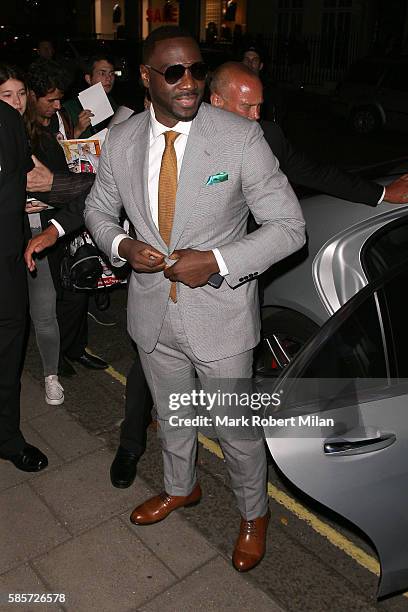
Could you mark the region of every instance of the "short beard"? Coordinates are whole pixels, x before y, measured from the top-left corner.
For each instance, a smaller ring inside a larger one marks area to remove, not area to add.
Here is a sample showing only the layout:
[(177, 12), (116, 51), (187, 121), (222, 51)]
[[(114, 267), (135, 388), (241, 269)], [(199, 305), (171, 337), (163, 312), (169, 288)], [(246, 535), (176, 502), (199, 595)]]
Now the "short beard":
[(182, 116), (176, 113), (174, 113), (174, 117), (179, 121), (184, 122), (189, 122), (193, 120), (197, 114), (200, 107), (200, 104), (197, 109), (192, 115), (187, 117), (184, 115)]

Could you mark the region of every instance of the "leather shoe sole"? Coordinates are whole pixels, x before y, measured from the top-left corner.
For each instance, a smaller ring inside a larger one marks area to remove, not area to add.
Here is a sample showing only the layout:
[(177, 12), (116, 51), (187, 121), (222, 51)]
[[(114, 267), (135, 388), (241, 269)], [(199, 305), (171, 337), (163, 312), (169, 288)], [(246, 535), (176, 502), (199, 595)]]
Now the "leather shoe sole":
[(117, 488), (128, 488), (133, 482), (136, 476), (137, 470), (137, 464), (139, 459), (139, 455), (120, 446), (119, 447), (110, 469), (110, 477), (112, 485)]
[(154, 524), (163, 520), (172, 512), (177, 509), (183, 507), (191, 507), (197, 505), (201, 499), (201, 489), (198, 482), (191, 493), (187, 496), (171, 496), (164, 492), (151, 498), (139, 506), (135, 508), (130, 517), (130, 521), (134, 524), (139, 525), (147, 525)]
[(40, 471), (48, 466), (48, 459), (39, 449), (31, 445), (27, 444), (26, 445), (21, 452), (14, 455), (7, 456), (7, 455), (0, 454), (0, 458), (10, 461), (18, 469), (27, 472), (35, 472)]

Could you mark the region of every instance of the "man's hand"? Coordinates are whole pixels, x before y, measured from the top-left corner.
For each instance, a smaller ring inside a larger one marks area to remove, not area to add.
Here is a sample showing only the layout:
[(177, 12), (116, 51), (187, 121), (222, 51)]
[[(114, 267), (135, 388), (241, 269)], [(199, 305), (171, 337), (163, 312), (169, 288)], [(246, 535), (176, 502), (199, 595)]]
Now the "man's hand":
[(181, 249), (173, 252), (170, 259), (177, 259), (176, 263), (166, 268), (164, 274), (170, 281), (178, 281), (192, 288), (194, 288), (206, 285), (211, 275), (220, 271), (215, 257), (213, 251), (199, 251), (191, 249)]
[(395, 203), (408, 204), (408, 174), (405, 174), (398, 179), (389, 184), (385, 189), (384, 201)]
[(31, 155), (35, 167), (27, 174), (27, 191), (32, 192), (47, 192), (51, 190), (52, 185), (54, 176), (52, 172), (44, 165), (33, 155)]
[(59, 236), (57, 228), (51, 223), (47, 228), (30, 240), (27, 246), (24, 256), (25, 261), (28, 268), (30, 272), (34, 271), (36, 267), (35, 262), (33, 258), (33, 254), (39, 253), (48, 248), (52, 246), (56, 243)]
[(94, 115), (90, 109), (84, 109), (78, 116), (78, 121), (74, 128), (74, 137), (77, 138), (91, 125), (91, 119)]
[(141, 241), (125, 238), (119, 243), (118, 252), (121, 258), (126, 259), (131, 266), (136, 272), (143, 273), (151, 273), (163, 271), (166, 265), (164, 259), (164, 255), (149, 245)]

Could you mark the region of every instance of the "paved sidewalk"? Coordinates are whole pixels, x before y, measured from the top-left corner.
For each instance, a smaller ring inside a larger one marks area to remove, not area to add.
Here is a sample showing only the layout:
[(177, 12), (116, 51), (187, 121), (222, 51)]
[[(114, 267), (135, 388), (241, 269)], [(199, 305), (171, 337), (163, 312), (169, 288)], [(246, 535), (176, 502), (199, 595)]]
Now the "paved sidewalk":
[[(112, 488), (109, 479), (109, 468), (113, 457), (103, 440), (91, 435), (61, 407), (48, 406), (45, 402), (41, 385), (26, 373), (23, 379), (22, 402), (22, 429), (28, 441), (48, 454), (49, 467), (38, 474), (23, 473), (7, 462), (0, 461), (0, 610), (20, 609), (25, 611), (60, 610), (87, 612), (158, 611), (162, 612), (235, 611), (277, 612), (281, 610), (269, 597), (232, 568), (230, 561), (223, 556), (177, 512), (161, 523), (146, 527), (134, 527), (129, 520), (130, 511), (147, 496), (153, 494), (139, 477), (131, 488), (123, 490)], [(65, 603), (6, 604), (8, 593), (65, 594)]]

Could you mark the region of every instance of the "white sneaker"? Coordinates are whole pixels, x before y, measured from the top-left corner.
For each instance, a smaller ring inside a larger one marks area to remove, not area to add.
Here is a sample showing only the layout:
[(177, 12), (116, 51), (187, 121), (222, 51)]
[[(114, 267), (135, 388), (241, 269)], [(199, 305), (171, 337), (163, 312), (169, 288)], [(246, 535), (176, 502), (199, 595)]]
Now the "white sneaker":
[(45, 378), (45, 400), (47, 404), (54, 405), (61, 405), (64, 401), (64, 390), (62, 386), (59, 382), (57, 375), (51, 375)]

